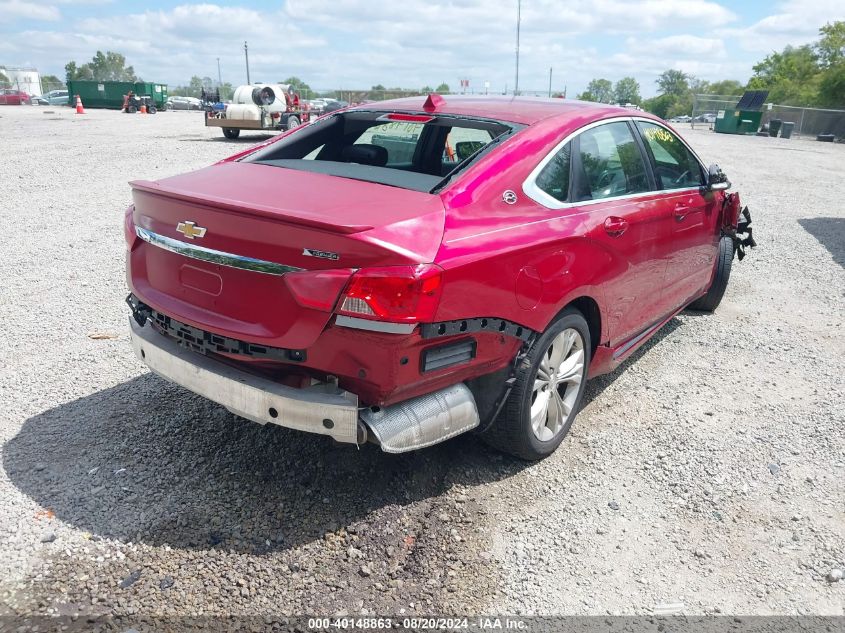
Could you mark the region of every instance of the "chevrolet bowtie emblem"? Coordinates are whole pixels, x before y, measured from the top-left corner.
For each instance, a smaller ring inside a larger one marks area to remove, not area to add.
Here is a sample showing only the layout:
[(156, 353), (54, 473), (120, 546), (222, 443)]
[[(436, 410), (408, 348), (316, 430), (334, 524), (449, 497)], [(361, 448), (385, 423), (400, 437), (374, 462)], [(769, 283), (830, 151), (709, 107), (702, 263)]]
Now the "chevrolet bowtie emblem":
[(186, 221), (184, 222), (179, 222), (177, 226), (176, 230), (190, 239), (201, 238), (205, 235), (207, 230), (206, 228), (197, 226), (193, 221)]

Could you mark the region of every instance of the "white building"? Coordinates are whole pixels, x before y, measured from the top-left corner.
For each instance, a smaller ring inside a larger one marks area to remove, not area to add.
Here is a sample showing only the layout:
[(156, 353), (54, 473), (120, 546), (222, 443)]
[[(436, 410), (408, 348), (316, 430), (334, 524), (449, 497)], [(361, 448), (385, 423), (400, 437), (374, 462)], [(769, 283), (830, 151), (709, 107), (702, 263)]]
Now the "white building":
[(34, 96), (38, 96), (42, 95), (41, 82), (39, 72), (35, 68), (16, 67), (0, 65), (0, 69), (9, 79), (12, 88), (25, 92), (30, 95)]

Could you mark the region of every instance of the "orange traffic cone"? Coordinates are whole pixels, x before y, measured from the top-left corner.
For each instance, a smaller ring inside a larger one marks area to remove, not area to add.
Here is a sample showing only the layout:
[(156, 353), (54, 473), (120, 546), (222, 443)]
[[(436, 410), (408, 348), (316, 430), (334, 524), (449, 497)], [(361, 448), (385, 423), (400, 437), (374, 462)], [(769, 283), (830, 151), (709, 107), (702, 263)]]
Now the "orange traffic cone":
[(142, 104), (140, 108), (140, 114), (147, 114), (147, 108), (145, 104)]
[(81, 99), (79, 95), (76, 95), (76, 114), (85, 114), (84, 108)]

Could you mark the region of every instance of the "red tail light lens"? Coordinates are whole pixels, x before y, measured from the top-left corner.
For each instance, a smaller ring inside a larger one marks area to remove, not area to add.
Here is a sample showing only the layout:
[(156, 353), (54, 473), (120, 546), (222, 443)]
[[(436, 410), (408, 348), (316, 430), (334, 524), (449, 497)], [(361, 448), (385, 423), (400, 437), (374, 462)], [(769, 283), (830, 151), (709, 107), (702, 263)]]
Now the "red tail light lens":
[(433, 264), (425, 264), (417, 266), (407, 266), (372, 268), (361, 269), (352, 276), (340, 300), (336, 313), (368, 319), (395, 322), (423, 322), (433, 320), (440, 299), (443, 269)]

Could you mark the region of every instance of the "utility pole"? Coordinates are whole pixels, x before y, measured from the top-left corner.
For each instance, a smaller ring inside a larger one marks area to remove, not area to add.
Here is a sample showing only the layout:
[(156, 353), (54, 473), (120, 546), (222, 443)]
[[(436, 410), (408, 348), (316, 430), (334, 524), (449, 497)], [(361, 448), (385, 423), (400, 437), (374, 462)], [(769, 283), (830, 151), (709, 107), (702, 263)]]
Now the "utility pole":
[(223, 85), (222, 84), (222, 78), (220, 64), (220, 59), (221, 58), (217, 57), (218, 75), (218, 87)]
[(244, 43), (245, 59), (246, 63), (247, 85), (251, 84), (250, 77), (249, 65), (248, 50), (248, 46), (246, 40)]
[(516, 33), (516, 46), (515, 57), (516, 59), (514, 96), (517, 96), (519, 92), (519, 63), (520, 41), (521, 8), (521, 0), (517, 0), (518, 7)]
[(551, 98), (552, 94), (552, 74), (553, 70), (550, 66), (549, 73), (549, 82), (548, 97)]

